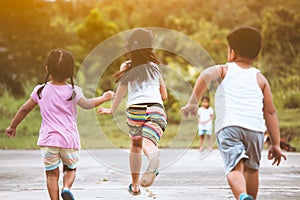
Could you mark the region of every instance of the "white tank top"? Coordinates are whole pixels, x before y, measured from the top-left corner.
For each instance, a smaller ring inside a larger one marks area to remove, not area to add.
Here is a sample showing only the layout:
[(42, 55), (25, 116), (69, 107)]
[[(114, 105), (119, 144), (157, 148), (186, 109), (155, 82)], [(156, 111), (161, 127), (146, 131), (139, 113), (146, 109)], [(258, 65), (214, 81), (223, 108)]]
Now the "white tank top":
[(257, 75), (260, 71), (255, 68), (244, 69), (240, 67), (234, 62), (229, 62), (231, 63), (227, 63), (228, 69), (225, 77), (221, 83), (218, 87), (215, 96), (215, 110), (216, 114), (215, 131), (217, 132), (226, 127), (231, 126), (237, 126), (245, 128), (251, 130), (261, 132), (265, 132), (266, 130), (265, 121), (263, 115), (263, 94), (261, 89), (258, 84), (257, 79)]
[(161, 98), (160, 89), (160, 83), (159, 79), (161, 74), (160, 74), (160, 70), (158, 66), (154, 63), (150, 62), (149, 64), (152, 67), (156, 68), (159, 73), (155, 74), (153, 78), (150, 76), (149, 71), (147, 71), (148, 75), (148, 79), (147, 80), (142, 82), (134, 81), (128, 82), (128, 96), (127, 107), (134, 104), (147, 103), (158, 103), (162, 105), (163, 105), (162, 96)]

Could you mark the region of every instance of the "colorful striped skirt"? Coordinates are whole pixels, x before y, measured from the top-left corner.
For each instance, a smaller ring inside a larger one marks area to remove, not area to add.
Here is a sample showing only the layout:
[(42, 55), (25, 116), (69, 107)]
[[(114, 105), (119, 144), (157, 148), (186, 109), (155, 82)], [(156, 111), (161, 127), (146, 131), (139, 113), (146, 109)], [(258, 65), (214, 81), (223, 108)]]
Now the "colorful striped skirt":
[(162, 106), (158, 104), (154, 104), (150, 106), (148, 105), (144, 105), (136, 104), (138, 105), (133, 105), (129, 106), (126, 111), (127, 117), (127, 122), (129, 129), (129, 133), (131, 137), (131, 138), (135, 139), (146, 138), (150, 140), (151, 140), (156, 146), (162, 136), (165, 129), (167, 125), (167, 117), (163, 107)]

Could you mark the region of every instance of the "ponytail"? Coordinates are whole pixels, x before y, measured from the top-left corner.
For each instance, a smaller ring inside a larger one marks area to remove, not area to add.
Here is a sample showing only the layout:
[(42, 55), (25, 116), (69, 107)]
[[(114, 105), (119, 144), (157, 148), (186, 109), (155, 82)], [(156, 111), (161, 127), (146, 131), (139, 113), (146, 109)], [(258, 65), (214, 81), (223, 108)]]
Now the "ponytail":
[(74, 83), (73, 78), (74, 63), (74, 59), (73, 55), (69, 52), (61, 49), (57, 49), (50, 51), (47, 58), (47, 65), (46, 63), (47, 69), (47, 73), (44, 84), (39, 88), (38, 87), (37, 94), (39, 99), (43, 98), (42, 97), (41, 93), (44, 88), (45, 87), (50, 76), (57, 81), (63, 81), (68, 78), (70, 78), (72, 87), (72, 94), (70, 98), (66, 101), (70, 101), (74, 99), (76, 95)]
[(41, 93), (47, 83), (47, 81), (49, 77), (49, 72), (48, 72), (45, 79), (44, 85), (40, 87), (37, 91), (38, 98), (41, 99)]
[[(154, 74), (160, 73), (157, 67), (152, 67), (150, 62), (154, 63), (158, 65), (162, 63), (158, 59), (153, 51), (152, 46), (153, 35), (151, 31), (144, 28), (137, 28), (130, 34), (128, 38), (127, 49), (129, 52), (130, 59), (130, 63), (126, 63), (126, 65), (118, 72), (114, 74), (115, 82), (123, 82), (123, 84), (127, 84), (130, 81), (137, 80), (140, 82), (147, 81), (149, 74), (151, 78), (154, 78)], [(130, 70), (134, 69), (133, 71)], [(127, 72), (131, 71), (130, 73)]]
[(74, 84), (73, 77), (70, 77), (72, 88), (72, 96), (66, 101), (70, 101), (73, 100), (76, 96), (76, 94)]

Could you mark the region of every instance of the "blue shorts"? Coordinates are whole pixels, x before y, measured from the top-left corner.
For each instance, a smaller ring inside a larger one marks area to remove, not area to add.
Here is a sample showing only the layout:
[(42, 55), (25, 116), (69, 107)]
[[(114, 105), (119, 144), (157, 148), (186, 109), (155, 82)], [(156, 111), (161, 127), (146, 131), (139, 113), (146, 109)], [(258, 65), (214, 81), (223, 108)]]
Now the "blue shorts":
[(198, 135), (200, 136), (206, 134), (204, 135), (208, 135), (211, 136), (212, 134), (211, 128), (210, 130), (202, 129), (198, 129)]
[(246, 129), (241, 127), (235, 126), (230, 126), (222, 129), (217, 133), (217, 140), (219, 149), (224, 163), (226, 176), (230, 172), (231, 172), (241, 159), (244, 159), (244, 166), (253, 169), (258, 169), (260, 164), (261, 154), (263, 148), (264, 138), (264, 133)]

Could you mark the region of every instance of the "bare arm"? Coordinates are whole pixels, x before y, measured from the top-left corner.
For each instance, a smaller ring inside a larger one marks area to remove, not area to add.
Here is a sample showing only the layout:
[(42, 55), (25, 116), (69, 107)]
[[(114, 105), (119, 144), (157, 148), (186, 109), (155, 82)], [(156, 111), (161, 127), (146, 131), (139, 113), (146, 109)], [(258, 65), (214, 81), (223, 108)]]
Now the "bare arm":
[(264, 117), (266, 121), (266, 125), (269, 133), (270, 135), (271, 143), (274, 145), (279, 145), (280, 143), (280, 132), (279, 127), (278, 118), (277, 114), (276, 109), (273, 102), (271, 90), (269, 85), (267, 81), (264, 76), (261, 75), (260, 79), (262, 79), (259, 81), (263, 82), (263, 83), (259, 85), (263, 85), (262, 87), (262, 91), (264, 96), (264, 100), (263, 102), (264, 106), (263, 109)]
[(220, 80), (220, 79), (222, 76), (223, 66), (213, 66), (206, 69), (202, 72), (197, 80), (190, 98), (188, 103), (186, 106), (181, 109), (181, 111), (186, 118), (190, 113), (192, 116), (196, 116), (197, 115), (198, 105), (199, 100), (206, 90), (208, 85), (213, 81), (215, 81)]
[(114, 100), (113, 101), (112, 107), (107, 109), (108, 108), (104, 108), (100, 107), (97, 112), (100, 114), (113, 114), (115, 112), (123, 98), (127, 91), (127, 85), (119, 84), (119, 86), (118, 86), (116, 91)]
[(281, 161), (281, 157), (285, 158), (286, 159), (285, 155), (282, 154), (280, 147), (280, 132), (278, 118), (277, 114), (276, 109), (273, 102), (271, 90), (268, 82), (265, 77), (261, 74), (258, 74), (257, 78), (259, 86), (261, 87), (263, 94), (264, 98), (263, 103), (264, 107), (263, 109), (264, 117), (266, 122), (267, 130), (270, 136), (271, 145), (269, 150), (268, 157), (270, 160), (274, 158), (274, 160), (273, 164), (277, 163), (277, 165), (279, 165)]
[(162, 77), (162, 75), (159, 80), (160, 84), (160, 93), (163, 101), (167, 100), (168, 96), (166, 86)]
[(210, 115), (210, 118), (204, 123), (207, 123), (213, 120), (213, 115)]
[(23, 104), (14, 117), (10, 125), (6, 130), (6, 134), (10, 137), (14, 137), (16, 133), (16, 129), (17, 127), (22, 121), (32, 110), (37, 104), (30, 98), (30, 100), (29, 98), (25, 104)]
[(113, 102), (113, 104), (111, 108), (112, 113), (114, 113), (118, 107), (120, 103), (125, 95), (127, 91), (127, 85), (124, 85), (120, 84), (117, 89), (115, 98)]
[(103, 95), (99, 97), (88, 99), (87, 99), (84, 97), (79, 100), (77, 104), (82, 108), (85, 109), (91, 109), (98, 106), (99, 105), (107, 101), (108, 101), (113, 98), (114, 93), (112, 91), (108, 91), (104, 93), (103, 94)]

